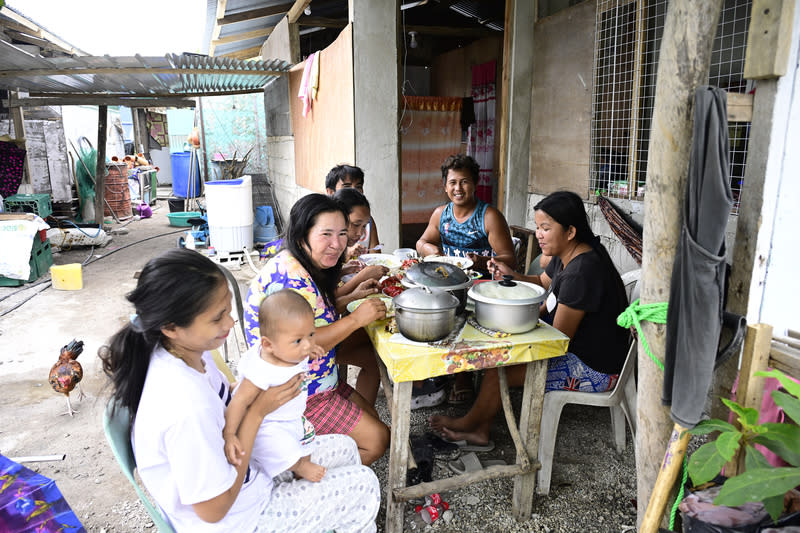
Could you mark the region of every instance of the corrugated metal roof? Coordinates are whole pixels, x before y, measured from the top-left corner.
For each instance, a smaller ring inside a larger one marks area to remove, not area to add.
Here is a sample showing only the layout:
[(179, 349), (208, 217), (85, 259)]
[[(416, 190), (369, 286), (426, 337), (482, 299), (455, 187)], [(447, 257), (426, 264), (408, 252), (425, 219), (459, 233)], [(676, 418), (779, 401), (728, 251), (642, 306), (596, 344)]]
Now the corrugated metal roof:
[(8, 43), (0, 41), (0, 88), (27, 91), (32, 96), (92, 95), (138, 97), (184, 97), (253, 92), (260, 90), (271, 80), (288, 72), (291, 65), (283, 60), (249, 61), (189, 54), (170, 54), (163, 57), (127, 57), (93, 56), (44, 58), (29, 54)]

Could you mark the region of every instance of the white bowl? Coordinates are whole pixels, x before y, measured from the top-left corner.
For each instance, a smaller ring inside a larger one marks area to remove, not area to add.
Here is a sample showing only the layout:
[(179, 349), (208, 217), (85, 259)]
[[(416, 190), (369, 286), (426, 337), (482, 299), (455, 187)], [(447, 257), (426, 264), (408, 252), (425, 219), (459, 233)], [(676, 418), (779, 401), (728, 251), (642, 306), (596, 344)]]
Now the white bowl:
[(399, 248), (393, 251), (393, 255), (402, 261), (403, 260), (414, 258), (417, 258), (417, 252), (412, 248)]
[(464, 270), (468, 269), (473, 266), (473, 261), (467, 257), (451, 256), (430, 255), (423, 258), (423, 261), (430, 262), (442, 262), (454, 265)]
[(399, 268), (402, 264), (400, 259), (391, 254), (363, 254), (358, 257), (358, 259), (368, 266), (375, 265), (381, 265), (390, 269)]

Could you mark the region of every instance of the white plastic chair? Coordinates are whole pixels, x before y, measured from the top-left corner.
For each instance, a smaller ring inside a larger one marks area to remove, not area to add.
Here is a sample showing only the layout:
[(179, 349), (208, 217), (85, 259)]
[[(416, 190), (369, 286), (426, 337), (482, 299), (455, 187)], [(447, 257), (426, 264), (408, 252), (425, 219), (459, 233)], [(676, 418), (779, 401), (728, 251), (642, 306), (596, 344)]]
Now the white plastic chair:
[[(565, 404), (576, 404), (609, 407), (611, 411), (611, 429), (616, 451), (622, 454), (626, 444), (625, 419), (630, 426), (632, 435), (636, 435), (636, 385), (634, 372), (637, 356), (637, 341), (633, 337), (616, 386), (612, 391), (600, 393), (592, 393), (573, 391), (552, 391), (545, 394), (540, 429), (538, 455), (541, 466), (537, 474), (537, 483), (536, 492), (541, 495), (549, 494), (556, 436), (561, 413)], [(641, 270), (635, 270), (622, 276), (629, 300), (634, 299)]]
[(537, 474), (537, 493), (543, 495), (549, 494), (556, 436), (560, 417), (563, 406), (567, 404), (576, 404), (609, 407), (611, 411), (611, 430), (617, 452), (622, 453), (625, 448), (626, 441), (625, 422), (626, 418), (634, 437), (636, 432), (636, 385), (633, 371), (637, 355), (637, 344), (635, 339), (631, 344), (616, 387), (610, 392), (594, 393), (571, 391), (552, 391), (545, 394), (540, 430), (538, 455), (541, 467)]
[[(245, 325), (243, 315), (243, 302), (238, 282), (231, 272), (225, 266), (220, 265), (221, 270), (225, 276), (232, 294), (233, 302), (239, 328), (241, 332), (243, 341), (246, 343)], [(222, 347), (224, 359), (225, 363), (229, 362), (228, 345), (228, 341), (231, 340), (236, 344), (238, 349), (235, 332), (232, 338), (226, 340)]]

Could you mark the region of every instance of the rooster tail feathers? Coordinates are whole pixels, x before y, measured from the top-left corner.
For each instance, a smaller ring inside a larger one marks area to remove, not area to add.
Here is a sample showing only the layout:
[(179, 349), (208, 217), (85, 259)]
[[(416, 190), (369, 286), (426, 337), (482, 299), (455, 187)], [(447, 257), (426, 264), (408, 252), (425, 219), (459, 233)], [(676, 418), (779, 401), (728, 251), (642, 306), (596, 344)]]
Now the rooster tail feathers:
[(68, 353), (70, 358), (75, 359), (82, 353), (84, 344), (83, 341), (79, 341), (74, 339), (71, 341), (61, 349), (61, 355), (64, 355)]

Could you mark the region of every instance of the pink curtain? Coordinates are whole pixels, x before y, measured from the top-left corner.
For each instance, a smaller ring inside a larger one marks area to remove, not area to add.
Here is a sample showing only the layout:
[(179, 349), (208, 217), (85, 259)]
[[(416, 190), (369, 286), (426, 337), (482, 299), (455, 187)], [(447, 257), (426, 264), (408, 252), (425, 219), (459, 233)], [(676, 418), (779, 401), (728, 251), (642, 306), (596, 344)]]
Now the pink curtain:
[(473, 157), (480, 166), (479, 181), (476, 193), (477, 197), (489, 203), (492, 202), (494, 175), (494, 162), (496, 83), (496, 61), (491, 61), (486, 63), (472, 67), (472, 96), (474, 104), (476, 123), (470, 126), (468, 133), (467, 154)]
[(406, 96), (404, 100), (401, 133), (402, 151), (401, 155), (402, 215), (402, 224), (427, 223), (435, 207), (448, 202), (442, 186), (441, 165), (447, 157), (460, 151), (461, 133), (460, 117), (462, 105), (462, 98), (438, 97), (424, 97)]

